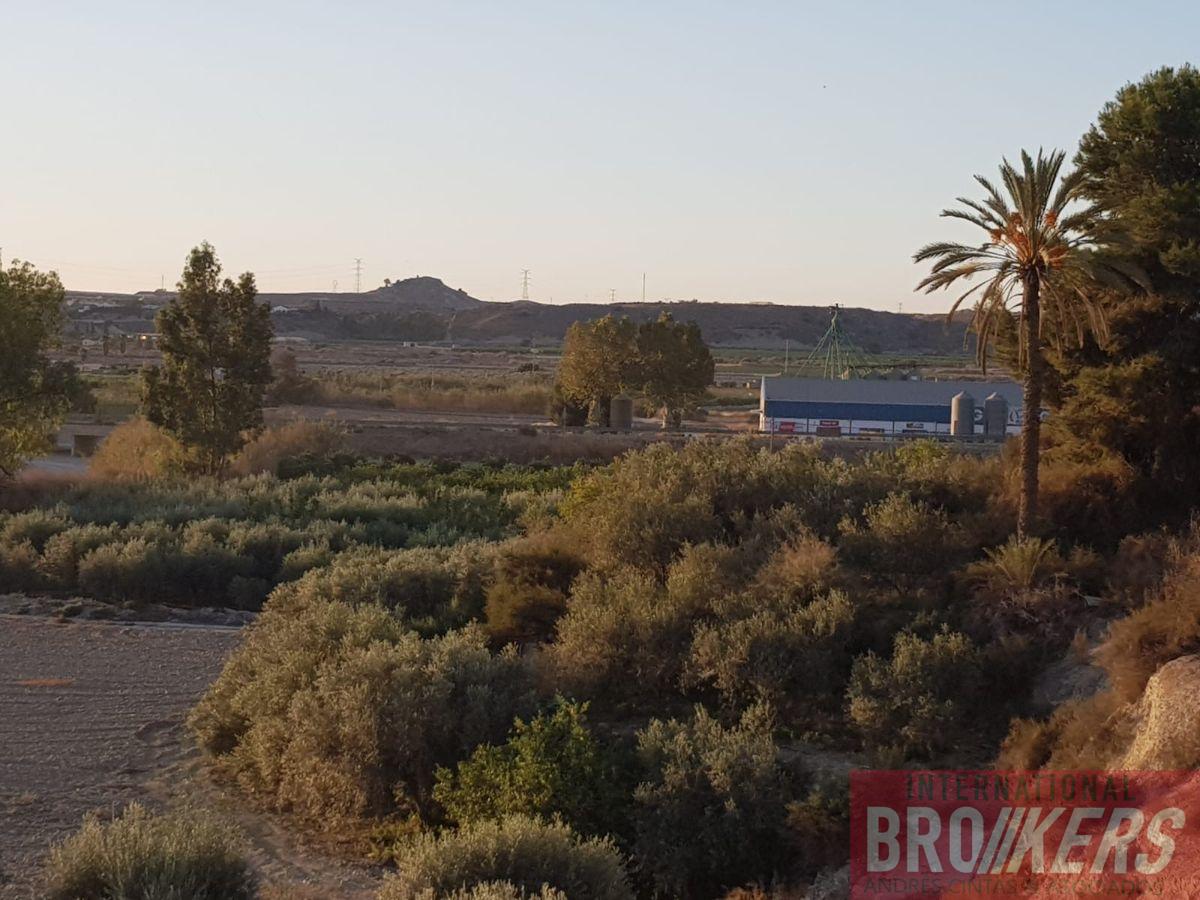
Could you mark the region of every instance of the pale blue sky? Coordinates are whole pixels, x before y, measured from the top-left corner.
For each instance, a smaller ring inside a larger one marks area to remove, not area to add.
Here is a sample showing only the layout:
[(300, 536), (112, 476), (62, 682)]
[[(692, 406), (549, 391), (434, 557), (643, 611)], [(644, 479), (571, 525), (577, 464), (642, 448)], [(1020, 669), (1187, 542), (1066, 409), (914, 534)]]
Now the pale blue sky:
[(1006, 155), (1041, 145), (1069, 149), (1119, 87), (1159, 66), (1198, 61), (1200, 5), (1189, 2), (986, 3), (976, 2), (454, 2), (69, 2), (0, 0), (0, 83), (5, 101), (0, 136), (0, 245), (3, 251), (59, 270), (69, 288), (130, 290), (174, 283), (189, 246), (210, 239), (230, 270), (253, 269), (265, 290), (353, 289), (353, 258), (364, 258), (364, 288), (389, 278), (428, 273), (488, 300), (518, 296), (521, 268), (531, 268), (535, 300), (637, 299), (645, 270), (649, 297), (849, 304), (910, 311), (944, 310), (947, 298), (911, 295), (920, 273), (909, 257), (924, 241), (963, 233), (936, 213)]

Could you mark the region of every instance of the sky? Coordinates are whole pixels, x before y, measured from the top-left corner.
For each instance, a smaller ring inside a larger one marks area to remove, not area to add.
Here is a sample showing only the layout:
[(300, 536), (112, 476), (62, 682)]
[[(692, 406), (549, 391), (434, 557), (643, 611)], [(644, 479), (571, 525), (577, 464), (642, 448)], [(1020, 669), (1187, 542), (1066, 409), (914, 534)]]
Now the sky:
[(647, 298), (852, 305), (910, 312), (943, 312), (951, 298), (912, 293), (922, 274), (910, 255), (928, 240), (971, 237), (968, 225), (938, 219), (938, 212), (1023, 147), (1073, 149), (1100, 109), (1121, 86), (1161, 66), (1200, 62), (1200, 5), (1193, 2), (765, 2), (578, 0), (551, 2), (274, 2), (0, 1), (0, 246), (6, 266), (14, 256), (59, 272), (69, 289), (128, 291), (174, 285), (190, 246), (210, 240), (230, 273), (252, 270), (264, 291), (355, 290), (355, 259), (362, 259), (362, 289), (412, 275), (433, 275), (484, 300), (520, 297), (522, 269), (530, 270), (530, 297), (545, 302), (638, 300), (645, 272)]

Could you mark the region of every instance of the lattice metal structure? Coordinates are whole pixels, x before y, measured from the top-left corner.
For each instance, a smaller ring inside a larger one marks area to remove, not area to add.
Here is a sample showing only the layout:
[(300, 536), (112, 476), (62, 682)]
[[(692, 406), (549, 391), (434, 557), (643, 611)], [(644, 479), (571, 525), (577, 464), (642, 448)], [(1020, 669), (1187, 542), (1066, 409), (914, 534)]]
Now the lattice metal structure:
[(829, 380), (853, 378), (865, 375), (869, 367), (863, 354), (853, 343), (842, 327), (839, 318), (840, 306), (836, 304), (831, 307), (831, 321), (829, 327), (806, 360), (803, 371), (807, 374), (819, 369), (821, 373), (820, 377)]

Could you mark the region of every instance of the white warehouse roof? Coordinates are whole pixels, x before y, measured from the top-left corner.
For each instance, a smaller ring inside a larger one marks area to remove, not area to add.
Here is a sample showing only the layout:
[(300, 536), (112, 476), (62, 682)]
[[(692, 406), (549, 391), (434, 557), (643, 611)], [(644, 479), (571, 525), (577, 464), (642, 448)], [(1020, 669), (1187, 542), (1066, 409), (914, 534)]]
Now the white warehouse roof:
[(773, 376), (763, 376), (761, 384), (760, 401), (838, 402), (847, 403), (949, 405), (952, 397), (965, 390), (979, 406), (993, 391), (1005, 398), (1012, 409), (1022, 408), (1022, 386), (1014, 381), (959, 381), (857, 379), (835, 380)]

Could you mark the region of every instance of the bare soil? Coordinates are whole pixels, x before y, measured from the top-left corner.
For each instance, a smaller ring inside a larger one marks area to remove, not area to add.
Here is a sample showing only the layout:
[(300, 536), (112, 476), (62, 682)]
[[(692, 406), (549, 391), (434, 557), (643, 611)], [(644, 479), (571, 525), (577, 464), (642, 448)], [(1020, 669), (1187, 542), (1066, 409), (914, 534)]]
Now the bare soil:
[(208, 777), (200, 754), (183, 726), (187, 712), (212, 680), (241, 635), (238, 629), (211, 625), (141, 624), (54, 621), (36, 616), (0, 616), (0, 899), (11, 900), (42, 897), (41, 868), (49, 848), (77, 829), (84, 815), (93, 811), (109, 816), (133, 800), (158, 808), (201, 806), (225, 817), (248, 836), (252, 859), (263, 880), (282, 896), (370, 898), (377, 886), (378, 872), (328, 858), (315, 848), (305, 847), (275, 819), (248, 811)]

